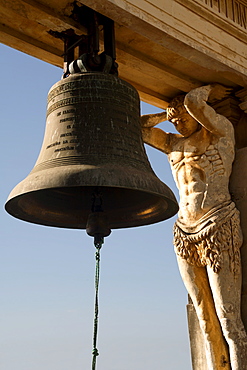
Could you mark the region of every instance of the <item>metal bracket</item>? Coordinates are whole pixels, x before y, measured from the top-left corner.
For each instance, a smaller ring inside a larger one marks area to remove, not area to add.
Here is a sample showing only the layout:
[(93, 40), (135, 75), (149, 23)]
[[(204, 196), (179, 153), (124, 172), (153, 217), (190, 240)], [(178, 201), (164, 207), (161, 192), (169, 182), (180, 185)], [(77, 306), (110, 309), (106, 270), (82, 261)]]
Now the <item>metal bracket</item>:
[[(58, 37), (64, 41), (64, 71), (63, 78), (67, 78), (70, 74), (86, 72), (98, 72), (96, 71), (117, 75), (118, 73), (118, 66), (116, 62), (114, 23), (112, 20), (83, 5), (79, 6), (74, 2), (74, 8), (71, 17), (82, 25), (87, 31), (87, 35), (76, 35), (72, 29), (60, 33), (51, 31), (50, 32), (54, 37)], [(103, 51), (101, 51), (103, 45)]]
[[(69, 65), (69, 74), (81, 73), (90, 72), (91, 70), (89, 66), (90, 64), (88, 63), (89, 55), (87, 54), (83, 54)], [(94, 71), (99, 71), (105, 73), (111, 73), (112, 68), (113, 60), (110, 56), (107, 55), (102, 53), (100, 56), (100, 63)], [(67, 74), (64, 76), (67, 77)]]

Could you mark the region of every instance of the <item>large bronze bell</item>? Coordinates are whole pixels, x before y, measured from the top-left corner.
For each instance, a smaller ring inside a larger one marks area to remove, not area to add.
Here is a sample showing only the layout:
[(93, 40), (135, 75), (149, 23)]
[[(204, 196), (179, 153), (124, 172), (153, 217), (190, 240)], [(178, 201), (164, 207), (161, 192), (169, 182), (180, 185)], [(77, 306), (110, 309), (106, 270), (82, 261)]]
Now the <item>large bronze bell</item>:
[(102, 201), (102, 208), (107, 215), (110, 228), (121, 228), (138, 226), (158, 222), (173, 216), (178, 210), (177, 202), (171, 190), (156, 177), (148, 161), (141, 136), (139, 102), (138, 92), (128, 83), (113, 75), (98, 72), (73, 74), (57, 83), (49, 90), (48, 101), (46, 130), (42, 148), (36, 164), (30, 174), (13, 189), (6, 203), (6, 210), (12, 215), (20, 219), (34, 223), (50, 226), (69, 228), (86, 228), (87, 220), (92, 208), (92, 198), (95, 193), (100, 194)]

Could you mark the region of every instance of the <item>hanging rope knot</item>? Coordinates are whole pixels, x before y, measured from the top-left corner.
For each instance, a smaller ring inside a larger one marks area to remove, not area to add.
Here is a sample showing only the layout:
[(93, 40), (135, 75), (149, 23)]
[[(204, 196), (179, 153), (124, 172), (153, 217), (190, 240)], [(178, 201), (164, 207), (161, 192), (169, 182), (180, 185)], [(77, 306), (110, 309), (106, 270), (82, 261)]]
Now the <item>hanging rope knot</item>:
[(99, 356), (99, 353), (97, 348), (94, 348), (92, 352), (93, 356)]
[(100, 250), (97, 250), (95, 254), (96, 261), (100, 261)]

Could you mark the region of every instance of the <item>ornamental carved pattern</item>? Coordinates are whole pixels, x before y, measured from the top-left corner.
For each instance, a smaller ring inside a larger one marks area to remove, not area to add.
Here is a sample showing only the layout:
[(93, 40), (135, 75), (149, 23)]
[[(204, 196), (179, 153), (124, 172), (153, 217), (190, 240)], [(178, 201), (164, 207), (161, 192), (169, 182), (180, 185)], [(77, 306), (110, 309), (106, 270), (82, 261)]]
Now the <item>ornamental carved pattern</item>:
[(216, 12), (221, 16), (230, 20), (236, 24), (237, 24), (245, 29), (247, 29), (247, 1), (245, 0), (194, 0), (194, 1), (202, 3), (208, 8), (210, 8), (215, 12)]

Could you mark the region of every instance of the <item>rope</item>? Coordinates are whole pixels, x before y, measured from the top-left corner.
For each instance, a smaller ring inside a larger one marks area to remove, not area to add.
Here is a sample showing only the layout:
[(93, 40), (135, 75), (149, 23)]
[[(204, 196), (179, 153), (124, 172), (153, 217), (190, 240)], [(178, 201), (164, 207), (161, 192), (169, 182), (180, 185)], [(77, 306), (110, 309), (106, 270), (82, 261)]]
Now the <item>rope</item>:
[(99, 283), (100, 263), (100, 250), (103, 244), (103, 238), (99, 239), (101, 240), (95, 240), (94, 244), (95, 244), (96, 251), (95, 256), (96, 261), (95, 278), (95, 309), (94, 322), (93, 343), (93, 347), (92, 354), (93, 356), (92, 361), (92, 370), (96, 370), (96, 359), (99, 354), (97, 347), (97, 343), (98, 323), (98, 318), (99, 310), (98, 297)]

